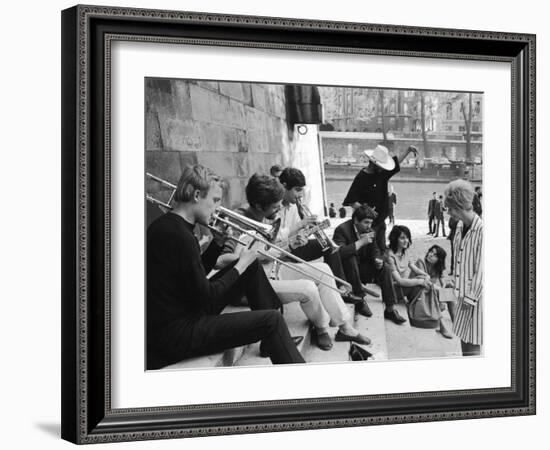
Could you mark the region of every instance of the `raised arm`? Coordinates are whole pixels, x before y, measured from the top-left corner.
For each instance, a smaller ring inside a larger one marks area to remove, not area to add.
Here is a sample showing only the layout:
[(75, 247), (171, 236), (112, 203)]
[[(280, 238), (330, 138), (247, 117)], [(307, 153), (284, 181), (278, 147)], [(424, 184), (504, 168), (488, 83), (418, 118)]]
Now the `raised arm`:
[(397, 160), (399, 164), (400, 165), (409, 154), (409, 153), (413, 153), (416, 157), (418, 155), (418, 151), (416, 147), (412, 146), (409, 146), (407, 150), (401, 155), (398, 158), (397, 156)]

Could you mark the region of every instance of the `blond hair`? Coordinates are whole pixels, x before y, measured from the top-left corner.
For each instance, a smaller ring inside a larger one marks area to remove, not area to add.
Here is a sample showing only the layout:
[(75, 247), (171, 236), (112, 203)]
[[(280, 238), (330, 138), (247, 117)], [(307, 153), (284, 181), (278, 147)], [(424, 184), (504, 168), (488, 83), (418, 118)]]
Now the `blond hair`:
[(198, 165), (187, 166), (184, 170), (178, 182), (174, 198), (176, 202), (190, 202), (196, 190), (200, 190), (201, 197), (205, 197), (213, 184), (219, 183), (220, 179), (213, 171), (206, 167), (196, 164)]
[(444, 203), (446, 207), (450, 207), (456, 209), (468, 211), (473, 209), (472, 205), (474, 194), (474, 190), (470, 182), (462, 179), (458, 179), (449, 183), (446, 188), (444, 194), (445, 196)]

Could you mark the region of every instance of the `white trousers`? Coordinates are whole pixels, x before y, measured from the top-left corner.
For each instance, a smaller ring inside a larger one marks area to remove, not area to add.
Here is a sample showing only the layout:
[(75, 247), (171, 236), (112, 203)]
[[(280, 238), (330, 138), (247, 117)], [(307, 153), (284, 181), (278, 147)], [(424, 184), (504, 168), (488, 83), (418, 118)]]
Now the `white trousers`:
[[(301, 273), (285, 266), (280, 267), (279, 280), (271, 280), (272, 286), (283, 304), (299, 300), (306, 317), (318, 328), (326, 328), (330, 321), (330, 326), (340, 326), (351, 320), (351, 315), (342, 298), (336, 291), (322, 284), (317, 280), (321, 280), (337, 289), (334, 279), (330, 276), (323, 275), (319, 270), (312, 269), (305, 264), (292, 263), (292, 265), (313, 276), (315, 280), (309, 279)], [(331, 269), (324, 263), (311, 263), (325, 273), (332, 275)]]

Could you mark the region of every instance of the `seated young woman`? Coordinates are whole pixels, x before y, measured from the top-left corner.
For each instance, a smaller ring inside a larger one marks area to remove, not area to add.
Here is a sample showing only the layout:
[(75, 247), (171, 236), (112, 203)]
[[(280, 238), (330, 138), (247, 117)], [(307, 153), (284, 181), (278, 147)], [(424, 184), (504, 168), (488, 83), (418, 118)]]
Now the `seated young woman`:
[[(419, 295), (424, 288), (428, 288), (431, 284), (429, 277), (415, 266), (412, 262), (407, 252), (412, 243), (411, 233), (408, 227), (401, 225), (395, 225), (392, 229), (389, 235), (389, 248), (386, 254), (386, 261), (390, 268), (394, 284), (394, 291), (398, 300), (405, 299), (407, 303), (411, 301)], [(413, 278), (411, 278), (411, 270), (413, 274)]]
[(449, 284), (444, 282), (443, 275), (445, 268), (446, 253), (444, 249), (438, 245), (434, 245), (428, 249), (424, 258), (419, 258), (411, 268), (421, 275), (430, 280), (431, 286), (424, 289), (423, 295), (419, 295), (409, 306), (409, 316), (411, 325), (421, 328), (439, 328), (441, 335), (451, 340), (455, 336), (446, 327), (442, 319), (441, 311), (444, 310), (445, 304), (441, 300), (440, 292), (442, 288), (449, 287)]

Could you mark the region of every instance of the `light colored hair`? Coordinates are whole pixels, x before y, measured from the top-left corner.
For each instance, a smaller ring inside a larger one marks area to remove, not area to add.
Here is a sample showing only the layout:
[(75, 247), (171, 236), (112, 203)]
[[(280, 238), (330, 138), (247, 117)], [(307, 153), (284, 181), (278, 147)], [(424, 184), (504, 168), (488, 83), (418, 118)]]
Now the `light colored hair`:
[(472, 203), (474, 195), (474, 190), (470, 182), (460, 179), (449, 182), (444, 193), (445, 197), (444, 202), (446, 207), (467, 211), (472, 210)]
[(220, 179), (213, 171), (208, 168), (201, 165), (193, 165), (185, 168), (178, 182), (174, 198), (175, 202), (189, 202), (193, 197), (195, 191), (198, 190), (203, 198), (207, 195), (210, 188), (213, 184), (219, 183)]

